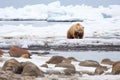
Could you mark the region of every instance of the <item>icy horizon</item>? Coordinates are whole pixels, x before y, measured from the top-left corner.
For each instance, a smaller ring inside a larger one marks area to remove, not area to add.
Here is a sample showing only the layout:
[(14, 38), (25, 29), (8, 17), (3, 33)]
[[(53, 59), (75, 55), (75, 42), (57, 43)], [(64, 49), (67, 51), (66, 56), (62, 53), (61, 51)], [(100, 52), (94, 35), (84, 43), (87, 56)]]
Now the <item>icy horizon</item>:
[[(56, 22), (57, 23), (41, 22), (40, 21), (34, 22), (30, 21), (26, 22), (25, 21), (21, 22), (11, 21), (13, 22), (7, 21), (0, 21), (0, 44), (1, 46), (6, 45), (12, 44), (13, 46), (14, 44), (21, 45), (26, 45), (40, 44), (44, 45), (44, 42), (49, 42), (49, 44), (54, 45), (68, 44), (77, 43), (81, 45), (82, 44), (107, 44), (119, 44), (120, 34), (120, 5), (111, 5), (108, 7), (99, 6), (98, 8), (95, 8), (91, 6), (83, 5), (78, 5), (74, 6), (72, 5), (66, 6), (60, 5), (62, 4), (58, 1), (50, 3), (48, 5), (42, 4), (32, 5), (28, 5), (21, 8), (8, 7), (4, 8), (0, 8), (0, 18), (5, 19), (41, 19), (46, 20), (61, 21), (70, 20), (68, 21), (75, 20), (83, 20), (83, 22), (80, 22), (84, 27), (85, 32), (84, 37), (82, 40), (72, 40), (66, 39), (66, 35), (67, 31), (70, 27), (73, 24), (77, 22), (64, 23)], [(14, 24), (19, 23), (16, 25)]]
[(44, 19), (51, 20), (100, 20), (106, 18), (113, 18), (117, 19), (120, 18), (120, 17), (119, 13), (120, 15), (119, 9), (120, 11), (120, 5), (110, 5), (107, 7), (100, 6), (96, 8), (82, 4), (83, 5), (69, 5), (65, 6), (61, 5), (60, 1), (54, 1), (56, 2), (52, 2), (48, 4), (41, 4), (31, 5), (27, 5), (23, 7), (19, 8), (10, 7), (0, 8), (0, 18), (3, 19), (42, 19), (46, 20)]
[[(20, 8), (25, 6), (28, 5), (43, 4), (47, 5), (48, 4), (52, 2), (59, 1), (60, 1), (61, 5), (65, 6), (72, 5), (80, 5), (84, 4), (89, 6), (96, 7), (102, 6), (107, 7), (110, 5), (120, 5), (120, 1), (118, 0), (111, 0), (113, 1), (109, 0), (91, 0), (93, 1), (89, 0), (74, 0), (76, 1), (72, 0), (11, 0), (13, 1), (9, 0), (2, 0), (1, 3), (3, 4), (0, 4), (0, 7), (3, 8), (12, 6), (16, 8)], [(20, 4), (15, 4), (18, 3)]]

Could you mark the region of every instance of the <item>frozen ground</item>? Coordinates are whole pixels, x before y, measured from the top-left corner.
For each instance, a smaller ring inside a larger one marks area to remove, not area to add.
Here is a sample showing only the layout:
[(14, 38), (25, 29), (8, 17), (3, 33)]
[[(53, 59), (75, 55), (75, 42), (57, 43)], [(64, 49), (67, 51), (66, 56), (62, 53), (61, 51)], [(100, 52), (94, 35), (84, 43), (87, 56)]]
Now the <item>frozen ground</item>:
[[(70, 48), (74, 49), (74, 47), (79, 49), (80, 46), (85, 46), (89, 45), (89, 47), (92, 45), (96, 46), (97, 44), (101, 49), (104, 46), (108, 47), (111, 46), (108, 50), (112, 50), (116, 46), (119, 51), (109, 52), (111, 51), (105, 52), (98, 52), (100, 51), (94, 52), (88, 52), (89, 48), (87, 48), (84, 53), (80, 51), (82, 50), (78, 50), (82, 53), (76, 52), (72, 52), (68, 49), (69, 52), (61, 52), (57, 52), (57, 55), (63, 55), (67, 57), (69, 56), (73, 56), (80, 59), (80, 60), (89, 59), (100, 61), (103, 58), (109, 58), (113, 60), (114, 61), (119, 60), (120, 42), (120, 5), (112, 5), (108, 7), (103, 7), (101, 6), (97, 8), (94, 8), (90, 6), (83, 5), (79, 5), (73, 6), (74, 5), (65, 6), (61, 6), (59, 2), (59, 1), (55, 2), (54, 2), (47, 5), (42, 4), (32, 5), (28, 5), (24, 7), (20, 8), (8, 7), (4, 8), (0, 8), (0, 20), (4, 21), (2, 21), (0, 21), (0, 48), (9, 47), (13, 45), (16, 45), (25, 48), (29, 48), (29, 46), (36, 46), (40, 47), (41, 45), (45, 50), (45, 48), (50, 46), (54, 47), (59, 46), (63, 48), (65, 48), (62, 46), (67, 46), (66, 48), (70, 46), (73, 46)], [(67, 39), (66, 36), (67, 31), (70, 27), (73, 24), (77, 22), (46, 22), (52, 20), (57, 21), (61, 21), (68, 20), (66, 21), (75, 20), (83, 20), (83, 22), (79, 22), (86, 28), (84, 28), (85, 32), (84, 38), (82, 39)], [(120, 80), (120, 76), (118, 75), (96, 75), (94, 76), (84, 75), (81, 77), (77, 75), (76, 76), (72, 76), (69, 78), (62, 77), (58, 79), (61, 80), (70, 80), (73, 78), (78, 78), (75, 80)], [(34, 55), (33, 54), (32, 59), (15, 58), (20, 61), (30, 61), (34, 63), (38, 66), (39, 66), (47, 61), (52, 55), (40, 56)], [(4, 20), (5, 19), (41, 19), (46, 21), (5, 21)], [(76, 70), (82, 70), (86, 69), (92, 71), (95, 69), (93, 68), (78, 67), (80, 68)], [(13, 58), (8, 55), (9, 54), (4, 54), (3, 58), (8, 59)], [(58, 78), (58, 76), (52, 75), (50, 76), (45, 76), (47, 77)], [(35, 80), (50, 80), (45, 78), (42, 79), (39, 78)], [(50, 47), (52, 49), (48, 49), (51, 51), (55, 51)], [(0, 61), (0, 66), (2, 66), (4, 62), (2, 64)], [(77, 63), (72, 63), (76, 65), (77, 67)], [(42, 69), (45, 71), (48, 69)], [(56, 55), (55, 52), (53, 55)], [(61, 69), (57, 69), (55, 70), (59, 70)], [(94, 57), (92, 56), (97, 55)]]
[[(15, 25), (9, 24), (7, 25), (2, 23), (2, 25), (0, 25), (0, 45), (1, 47), (5, 47), (13, 45), (17, 45), (26, 48), (28, 48), (28, 46), (33, 45), (39, 45), (46, 46), (44, 45), (53, 46), (62, 45), (66, 46), (66, 45), (70, 46), (93, 45), (120, 45), (120, 25), (119, 20), (114, 22), (111, 22), (114, 20), (108, 19), (103, 19), (105, 20), (95, 21), (90, 21), (88, 20), (80, 23), (86, 28), (84, 28), (85, 32), (84, 37), (82, 40), (74, 39), (75, 40), (67, 39), (66, 36), (67, 31), (71, 25), (75, 23), (76, 22), (70, 23), (65, 23), (55, 22), (49, 25), (49, 24), (51, 22), (46, 22), (48, 25), (42, 25), (38, 26), (38, 24), (36, 24), (37, 26), (30, 24), (20, 24), (17, 22), (15, 21), (11, 23), (18, 23)], [(29, 20), (28, 22), (25, 23), (29, 23)], [(42, 23), (41, 21), (40, 24)]]
[[(107, 45), (105, 44), (114, 45), (120, 45), (120, 5), (111, 5), (107, 7), (104, 7), (100, 6), (96, 8), (90, 6), (84, 5), (74, 5), (62, 6), (59, 1), (57, 1), (55, 2), (50, 3), (47, 5), (43, 4), (31, 5), (27, 5), (21, 8), (8, 7), (4, 8), (0, 8), (0, 19), (4, 21), (2, 21), (0, 21), (0, 46), (3, 47), (3, 46), (18, 45), (23, 47), (27, 47), (30, 45), (46, 45), (44, 44), (51, 45), (81, 45), (90, 44), (101, 45), (99, 44)], [(75, 20), (83, 20), (83, 22), (79, 22), (85, 27), (85, 31), (84, 38), (83, 40), (76, 40), (78, 39), (70, 40), (66, 39), (66, 34), (71, 25), (75, 23), (75, 22), (69, 23), (71, 22), (47, 22), (48, 20), (52, 20), (57, 21), (57, 20), (61, 21), (68, 20), (68, 21)], [(6, 19), (16, 19), (14, 20), (21, 19), (41, 19), (46, 21), (5, 21), (3, 20)]]

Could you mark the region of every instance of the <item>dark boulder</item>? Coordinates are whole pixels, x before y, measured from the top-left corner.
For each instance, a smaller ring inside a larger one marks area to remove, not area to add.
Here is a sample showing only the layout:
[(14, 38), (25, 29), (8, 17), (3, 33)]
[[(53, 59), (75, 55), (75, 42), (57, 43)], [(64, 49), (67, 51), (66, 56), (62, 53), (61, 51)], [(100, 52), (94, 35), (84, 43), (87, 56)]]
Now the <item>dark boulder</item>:
[(99, 75), (104, 73), (104, 72), (108, 70), (106, 66), (98, 66), (95, 70), (95, 74), (99, 74)]
[(100, 62), (103, 64), (112, 65), (114, 62), (107, 58), (104, 59)]
[(112, 74), (120, 74), (120, 61), (116, 62), (112, 65)]
[(61, 62), (63, 63), (56, 64), (55, 67), (61, 67), (66, 68), (64, 71), (65, 75), (70, 75), (76, 72), (75, 68), (73, 64), (67, 63)]
[(52, 58), (45, 63), (56, 64), (61, 63), (65, 58), (62, 56), (52, 56), (54, 57), (50, 57)]
[(84, 60), (86, 61), (81, 61), (79, 65), (81, 66), (92, 67), (97, 67), (101, 65), (96, 61), (90, 60)]
[(27, 57), (30, 58), (31, 54), (26, 50), (22, 48), (14, 46), (13, 46), (9, 49), (9, 53), (11, 57), (23, 57), (21, 56), (26, 57), (25, 53), (26, 55), (27, 53)]
[(23, 68), (22, 75), (25, 76), (34, 76), (38, 77), (39, 76), (43, 77), (44, 75), (43, 71), (40, 70), (36, 65), (31, 62), (22, 62), (21, 64)]
[(17, 60), (13, 59), (9, 59), (11, 60), (7, 60), (4, 64), (2, 68), (2, 70), (6, 71), (10, 71), (14, 73), (21, 73), (22, 71), (21, 65), (20, 64)]

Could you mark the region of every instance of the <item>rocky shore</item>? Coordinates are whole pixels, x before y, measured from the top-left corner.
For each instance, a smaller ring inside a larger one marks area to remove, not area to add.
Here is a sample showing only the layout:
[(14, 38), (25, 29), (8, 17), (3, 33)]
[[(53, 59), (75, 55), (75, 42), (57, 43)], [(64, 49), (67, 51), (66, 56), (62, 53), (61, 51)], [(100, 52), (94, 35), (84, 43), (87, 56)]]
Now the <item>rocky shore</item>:
[[(52, 56), (47, 62), (40, 66), (39, 67), (37, 66), (33, 63), (28, 61), (24, 62), (20, 62), (17, 60), (12, 58), (12, 59), (5, 60), (5, 62), (1, 68), (0, 69), (0, 80), (84, 80), (84, 77), (87, 75), (87, 77), (90, 76), (98, 76), (98, 75), (102, 77), (102, 75), (106, 76), (110, 75), (114, 77), (120, 74), (120, 68), (119, 70), (120, 64), (120, 62), (119, 61), (115, 62), (110, 60), (111, 59), (103, 59), (100, 63), (96, 61), (90, 60), (80, 61), (72, 57), (65, 58), (61, 56)], [(49, 66), (51, 65), (49, 64), (54, 64), (55, 66), (53, 68)], [(61, 66), (61, 70), (55, 70), (56, 68), (60, 68)], [(78, 71), (77, 68), (84, 68)], [(93, 71), (88, 71), (93, 68), (94, 68)], [(85, 80), (94, 80), (92, 79), (88, 79), (86, 78)], [(48, 69), (46, 71), (42, 70), (44, 69)], [(93, 79), (96, 80), (102, 80), (100, 79)], [(76, 63), (78, 64), (77, 66), (75, 65)], [(116, 78), (119, 79), (120, 79), (120, 77)], [(3, 59), (2, 56), (1, 59)], [(2, 62), (1, 60), (0, 63)], [(104, 63), (104, 67), (103, 65)], [(111, 73), (110, 71), (111, 69)], [(4, 63), (4, 60), (3, 61)], [(87, 69), (84, 69), (85, 68)]]
[[(35, 54), (29, 55), (30, 53), (26, 50), (25, 49), (13, 46), (13, 47), (10, 48), (8, 53), (5, 53), (1, 48), (0, 53), (0, 80), (102, 80), (106, 79), (111, 80), (119, 80), (120, 78), (119, 76), (120, 72), (120, 61), (113, 61), (107, 58), (101, 59), (103, 60), (99, 62), (94, 60), (79, 60), (73, 57), (68, 57), (66, 58), (62, 56), (47, 56), (47, 54), (43, 55)], [(29, 56), (26, 56), (27, 53)], [(116, 79), (111, 79), (111, 78), (115, 78)], [(89, 78), (92, 77), (94, 78)]]

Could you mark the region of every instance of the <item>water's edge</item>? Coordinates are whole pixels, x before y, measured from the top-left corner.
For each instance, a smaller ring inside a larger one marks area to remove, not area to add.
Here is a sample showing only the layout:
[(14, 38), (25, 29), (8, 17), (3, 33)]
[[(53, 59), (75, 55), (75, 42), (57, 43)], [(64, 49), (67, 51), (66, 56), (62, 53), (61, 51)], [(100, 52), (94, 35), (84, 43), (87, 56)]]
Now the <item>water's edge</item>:
[[(47, 46), (43, 45), (29, 45), (31, 46), (27, 46), (29, 47), (24, 49), (31, 50), (39, 50), (48, 51), (52, 50), (57, 51), (120, 51), (120, 45), (83, 45), (79, 46), (81, 45), (74, 46), (60, 45), (55, 46), (54, 44), (54, 46), (48, 45)], [(8, 50), (11, 46), (7, 46), (9, 47), (0, 47), (2, 49)]]

